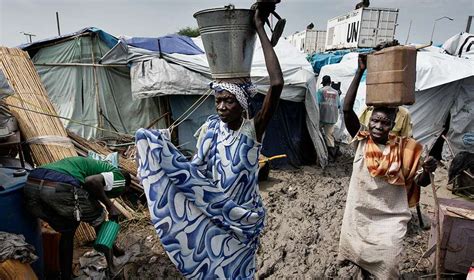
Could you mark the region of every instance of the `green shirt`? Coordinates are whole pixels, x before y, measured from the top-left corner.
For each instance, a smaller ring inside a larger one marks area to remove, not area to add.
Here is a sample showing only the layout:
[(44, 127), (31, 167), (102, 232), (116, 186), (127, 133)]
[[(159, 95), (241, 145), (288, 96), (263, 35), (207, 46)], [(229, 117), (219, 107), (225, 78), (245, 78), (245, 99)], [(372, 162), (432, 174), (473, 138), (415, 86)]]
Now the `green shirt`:
[[(125, 179), (120, 170), (109, 163), (104, 161), (100, 161), (88, 158), (76, 156), (77, 157), (70, 157), (48, 164), (40, 166), (40, 168), (48, 169), (72, 176), (83, 184), (85, 183), (85, 178), (89, 176), (102, 174), (106, 183), (104, 187), (107, 197), (115, 197), (123, 192), (125, 185)], [(112, 183), (108, 184), (106, 177), (114, 178)], [(111, 174), (113, 176), (107, 176), (107, 173)]]

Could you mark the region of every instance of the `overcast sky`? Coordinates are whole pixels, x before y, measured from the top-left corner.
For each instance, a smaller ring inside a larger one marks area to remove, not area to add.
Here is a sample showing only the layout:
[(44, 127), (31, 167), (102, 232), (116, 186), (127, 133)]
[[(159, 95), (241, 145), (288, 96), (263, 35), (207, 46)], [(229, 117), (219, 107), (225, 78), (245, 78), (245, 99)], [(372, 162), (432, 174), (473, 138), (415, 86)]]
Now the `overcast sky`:
[[(233, 2), (237, 8), (246, 8), (256, 1), (238, 0), (84, 0), (79, 1), (65, 0), (0, 0), (0, 45), (12, 47), (27, 42), (26, 38), (21, 32), (31, 33), (36, 35), (32, 40), (39, 40), (57, 35), (57, 30), (55, 12), (59, 11), (61, 31), (62, 34), (78, 31), (82, 28), (90, 26), (98, 27), (115, 36), (123, 35), (149, 37), (155, 37), (173, 33), (184, 27), (197, 25), (192, 15), (196, 11), (207, 8), (220, 7)], [(410, 20), (412, 24), (409, 41), (419, 43), (429, 42), (431, 35), (434, 20), (444, 16), (452, 17), (455, 21), (450, 21), (445, 19), (438, 21), (434, 36), (435, 43), (442, 43), (448, 38), (457, 33), (465, 30), (468, 16), (474, 14), (474, 0), (371, 0), (371, 7), (400, 8), (396, 37), (400, 42), (405, 42), (408, 32)], [(283, 17), (287, 19), (287, 24), (284, 34), (285, 36), (304, 29), (311, 22), (315, 23), (316, 29), (326, 29), (327, 20), (352, 10), (358, 1), (338, 0), (282, 0), (276, 11)], [(474, 25), (470, 32), (474, 33)]]

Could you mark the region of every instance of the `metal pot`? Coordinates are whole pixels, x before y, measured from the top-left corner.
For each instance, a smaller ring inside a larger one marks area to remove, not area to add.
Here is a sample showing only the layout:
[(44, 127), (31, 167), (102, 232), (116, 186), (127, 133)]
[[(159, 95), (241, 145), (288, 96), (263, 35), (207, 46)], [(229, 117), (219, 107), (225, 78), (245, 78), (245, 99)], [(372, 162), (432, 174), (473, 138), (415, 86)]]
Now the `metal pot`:
[(250, 73), (256, 37), (256, 32), (253, 21), (255, 11), (248, 9), (236, 9), (231, 5), (222, 8), (208, 9), (196, 12), (194, 16), (197, 20), (212, 76), (216, 79), (223, 78), (233, 78), (250, 77)]

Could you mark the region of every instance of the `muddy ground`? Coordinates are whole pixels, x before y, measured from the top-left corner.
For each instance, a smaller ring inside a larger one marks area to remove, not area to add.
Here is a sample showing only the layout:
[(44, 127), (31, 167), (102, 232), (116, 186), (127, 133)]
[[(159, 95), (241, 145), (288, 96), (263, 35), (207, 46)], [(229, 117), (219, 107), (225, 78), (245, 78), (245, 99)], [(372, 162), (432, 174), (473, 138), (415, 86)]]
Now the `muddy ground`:
[[(297, 170), (272, 170), (268, 181), (260, 183), (260, 189), (267, 210), (266, 227), (261, 239), (261, 244), (257, 258), (258, 275), (260, 279), (286, 279), (290, 278), (317, 279), (337, 278), (342, 280), (347, 273), (347, 268), (338, 266), (337, 257), (338, 241), (352, 165), (351, 157), (347, 156), (339, 159), (338, 164), (328, 167), (324, 170), (316, 166), (307, 166)], [(180, 279), (180, 274), (169, 260), (163, 250), (156, 234), (145, 218), (126, 223), (119, 239), (119, 244), (128, 249), (139, 245), (139, 252), (125, 267), (120, 278), (125, 279)], [(420, 257), (426, 251), (429, 237), (429, 231), (424, 231), (420, 228), (415, 210), (412, 210), (413, 218), (409, 225), (404, 244), (403, 258), (400, 264), (404, 279), (417, 279), (419, 276), (429, 274), (431, 265), (429, 261)], [(440, 191), (441, 197), (452, 197), (446, 189), (446, 169), (440, 167), (436, 175), (436, 183), (442, 187)], [(432, 213), (432, 201), (430, 188), (423, 189), (422, 210), (425, 215)], [(427, 215), (424, 222), (429, 222)]]
[[(291, 172), (283, 171), (272, 173), (272, 180), (263, 186), (262, 192), (268, 211), (267, 226), (261, 240), (261, 245), (258, 256), (258, 272), (260, 277), (276, 279), (305, 277), (311, 279), (337, 278), (342, 279), (347, 276), (348, 268), (339, 266), (337, 261), (338, 243), (345, 203), (347, 188), (349, 184), (352, 163), (347, 163), (323, 170), (316, 167), (305, 167), (300, 170)], [(409, 279), (428, 272), (428, 263), (422, 261), (418, 262), (427, 245), (429, 233), (421, 230), (416, 218), (409, 224), (409, 230), (404, 243), (405, 249), (401, 264), (402, 271)]]

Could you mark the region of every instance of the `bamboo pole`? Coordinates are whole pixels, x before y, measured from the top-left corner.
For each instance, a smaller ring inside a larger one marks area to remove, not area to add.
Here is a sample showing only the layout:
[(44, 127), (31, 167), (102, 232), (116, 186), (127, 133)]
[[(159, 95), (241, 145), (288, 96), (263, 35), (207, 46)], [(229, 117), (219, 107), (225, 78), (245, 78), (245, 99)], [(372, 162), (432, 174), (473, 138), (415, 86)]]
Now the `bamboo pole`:
[(99, 129), (104, 127), (102, 117), (102, 109), (100, 105), (99, 89), (98, 82), (97, 69), (95, 65), (94, 44), (93, 45), (95, 36), (91, 36), (90, 38), (91, 42), (91, 57), (93, 66), (93, 75), (95, 94), (97, 115), (98, 125)]
[(436, 223), (437, 238), (436, 242), (435, 263), (436, 276), (436, 280), (440, 280), (441, 278), (441, 239), (441, 227), (439, 213), (439, 202), (438, 200), (436, 187), (434, 183), (434, 177), (433, 173), (430, 172), (430, 180), (433, 194), (434, 202), (435, 219)]
[(127, 65), (123, 64), (106, 64), (88, 63), (37, 63), (33, 64), (36, 66), (55, 67), (97, 67), (112, 68), (127, 67)]

